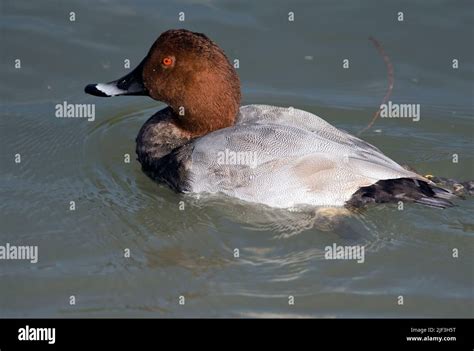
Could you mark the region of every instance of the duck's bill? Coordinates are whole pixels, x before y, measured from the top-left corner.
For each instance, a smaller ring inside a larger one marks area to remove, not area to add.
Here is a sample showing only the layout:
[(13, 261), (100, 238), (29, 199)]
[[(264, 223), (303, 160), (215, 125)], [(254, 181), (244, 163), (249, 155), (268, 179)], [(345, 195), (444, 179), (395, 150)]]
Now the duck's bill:
[(121, 78), (117, 80), (108, 83), (104, 83), (90, 84), (85, 87), (85, 92), (91, 95), (103, 97), (119, 96), (128, 95), (148, 95), (148, 92), (143, 83), (142, 75), (143, 69), (143, 61), (140, 65), (135, 68), (132, 72)]

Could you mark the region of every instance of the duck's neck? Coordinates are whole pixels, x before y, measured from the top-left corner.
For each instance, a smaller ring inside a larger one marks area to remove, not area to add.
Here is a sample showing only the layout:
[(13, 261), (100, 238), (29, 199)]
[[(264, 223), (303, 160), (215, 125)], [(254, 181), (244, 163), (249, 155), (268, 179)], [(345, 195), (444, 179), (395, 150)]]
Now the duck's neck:
[(182, 101), (176, 102), (170, 101), (169, 105), (173, 113), (173, 122), (185, 133), (189, 133), (192, 138), (199, 137), (214, 131), (234, 125), (240, 106), (240, 91), (239, 87), (232, 84), (228, 89), (224, 89), (218, 92), (216, 91), (200, 92), (200, 94), (188, 94)]
[(218, 119), (214, 113), (210, 111), (203, 112), (191, 111), (183, 116), (173, 110), (174, 112), (174, 121), (177, 127), (181, 129), (184, 133), (188, 133), (193, 138), (199, 137), (219, 129), (225, 128), (233, 125), (237, 114), (237, 110), (232, 110)]

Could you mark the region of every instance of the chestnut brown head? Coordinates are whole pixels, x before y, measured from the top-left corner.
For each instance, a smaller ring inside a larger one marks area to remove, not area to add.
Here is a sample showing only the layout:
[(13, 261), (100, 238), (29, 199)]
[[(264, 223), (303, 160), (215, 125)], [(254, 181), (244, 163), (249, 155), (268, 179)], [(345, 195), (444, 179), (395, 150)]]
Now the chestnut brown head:
[(202, 135), (214, 130), (230, 126), (234, 123), (240, 103), (240, 84), (238, 76), (234, 68), (229, 62), (224, 52), (212, 41), (202, 34), (182, 29), (178, 30), (169, 30), (161, 34), (152, 46), (149, 52), (142, 62), (129, 74), (118, 80), (105, 84), (90, 84), (85, 89), (86, 93), (98, 96), (139, 95), (147, 95), (155, 99), (166, 103), (174, 110), (176, 126), (195, 135)]

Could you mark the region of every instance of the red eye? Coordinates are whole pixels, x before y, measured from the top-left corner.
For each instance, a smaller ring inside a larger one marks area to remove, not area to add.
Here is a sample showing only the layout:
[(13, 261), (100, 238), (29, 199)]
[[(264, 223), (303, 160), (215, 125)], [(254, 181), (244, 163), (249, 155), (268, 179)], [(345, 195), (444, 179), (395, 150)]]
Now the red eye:
[(163, 58), (162, 62), (164, 66), (171, 66), (173, 62), (173, 59), (170, 57), (167, 57)]

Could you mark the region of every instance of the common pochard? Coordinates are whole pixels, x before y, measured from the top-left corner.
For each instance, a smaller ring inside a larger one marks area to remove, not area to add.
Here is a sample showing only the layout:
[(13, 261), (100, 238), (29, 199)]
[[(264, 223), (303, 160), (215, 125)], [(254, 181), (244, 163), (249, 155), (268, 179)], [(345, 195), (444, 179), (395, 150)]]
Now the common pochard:
[(85, 89), (86, 93), (104, 97), (122, 95), (146, 95), (169, 105), (149, 118), (138, 133), (136, 151), (143, 170), (153, 180), (166, 184), (178, 192), (193, 193), (221, 193), (247, 201), (280, 208), (292, 208), (300, 205), (350, 207), (374, 203), (409, 201), (442, 208), (450, 205), (451, 192), (437, 186), (427, 178), (406, 169), (383, 154), (379, 149), (360, 139), (334, 127), (316, 115), (298, 109), (264, 105), (249, 105), (240, 107), (241, 94), (239, 76), (220, 47), (203, 34), (181, 29), (166, 31), (159, 36), (144, 59), (133, 71), (122, 78), (105, 84), (89, 84)]

